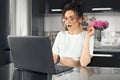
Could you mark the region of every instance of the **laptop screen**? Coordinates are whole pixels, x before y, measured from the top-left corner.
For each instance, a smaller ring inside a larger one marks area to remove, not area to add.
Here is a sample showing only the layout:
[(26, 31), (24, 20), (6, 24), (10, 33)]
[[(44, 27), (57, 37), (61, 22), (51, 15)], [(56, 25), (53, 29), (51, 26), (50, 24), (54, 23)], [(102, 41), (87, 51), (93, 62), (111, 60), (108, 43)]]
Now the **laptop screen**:
[(54, 73), (55, 69), (54, 64), (52, 52), (51, 42), (49, 38), (48, 37), (40, 36), (8, 36), (8, 41), (9, 45), (13, 60), (14, 64), (16, 68), (28, 70), (40, 72), (47, 73)]

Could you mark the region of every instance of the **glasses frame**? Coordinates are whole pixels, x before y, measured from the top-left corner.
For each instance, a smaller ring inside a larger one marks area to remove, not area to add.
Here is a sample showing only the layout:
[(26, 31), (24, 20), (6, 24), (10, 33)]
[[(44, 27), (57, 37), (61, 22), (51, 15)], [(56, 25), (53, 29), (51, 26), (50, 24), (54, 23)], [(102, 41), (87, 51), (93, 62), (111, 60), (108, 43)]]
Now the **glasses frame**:
[(73, 23), (75, 20), (80, 19), (76, 16), (72, 16), (68, 18), (63, 17), (65, 18), (62, 18), (62, 20), (65, 24), (68, 20), (68, 22)]

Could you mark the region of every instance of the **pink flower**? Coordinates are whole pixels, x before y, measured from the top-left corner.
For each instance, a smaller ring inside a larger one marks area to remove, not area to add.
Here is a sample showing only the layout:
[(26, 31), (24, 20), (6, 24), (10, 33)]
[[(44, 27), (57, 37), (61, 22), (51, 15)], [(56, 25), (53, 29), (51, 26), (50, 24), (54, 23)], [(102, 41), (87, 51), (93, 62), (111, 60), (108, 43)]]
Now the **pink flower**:
[(91, 22), (90, 26), (94, 27), (96, 25), (96, 21), (92, 22)]
[(110, 24), (106, 21), (104, 21), (103, 25), (106, 29), (108, 26)]
[(97, 21), (97, 25), (95, 25), (99, 28), (101, 28), (103, 25), (103, 21)]
[(91, 22), (90, 26), (94, 27), (96, 29), (101, 29), (102, 30), (107, 28), (109, 24), (107, 21), (104, 21), (101, 20), (97, 21)]

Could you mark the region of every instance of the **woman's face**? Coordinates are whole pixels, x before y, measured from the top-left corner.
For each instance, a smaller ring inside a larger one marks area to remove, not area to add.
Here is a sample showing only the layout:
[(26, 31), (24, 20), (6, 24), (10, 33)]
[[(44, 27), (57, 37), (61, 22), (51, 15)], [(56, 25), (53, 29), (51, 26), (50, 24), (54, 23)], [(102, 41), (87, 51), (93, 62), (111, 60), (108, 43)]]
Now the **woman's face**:
[(63, 18), (63, 22), (64, 22), (68, 30), (73, 29), (71, 30), (78, 28), (80, 23), (82, 22), (82, 18), (80, 18), (77, 16), (73, 10), (69, 10), (67, 11), (66, 11)]

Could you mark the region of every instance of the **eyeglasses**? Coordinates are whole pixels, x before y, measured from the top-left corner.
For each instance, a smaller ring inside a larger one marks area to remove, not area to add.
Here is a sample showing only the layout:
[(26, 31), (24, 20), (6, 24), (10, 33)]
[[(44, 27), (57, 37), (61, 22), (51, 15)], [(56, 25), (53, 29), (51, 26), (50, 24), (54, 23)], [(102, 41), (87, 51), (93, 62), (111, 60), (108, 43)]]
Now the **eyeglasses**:
[(71, 23), (76, 19), (78, 18), (76, 17), (71, 17), (69, 18), (63, 18), (62, 21), (65, 22), (69, 21)]

